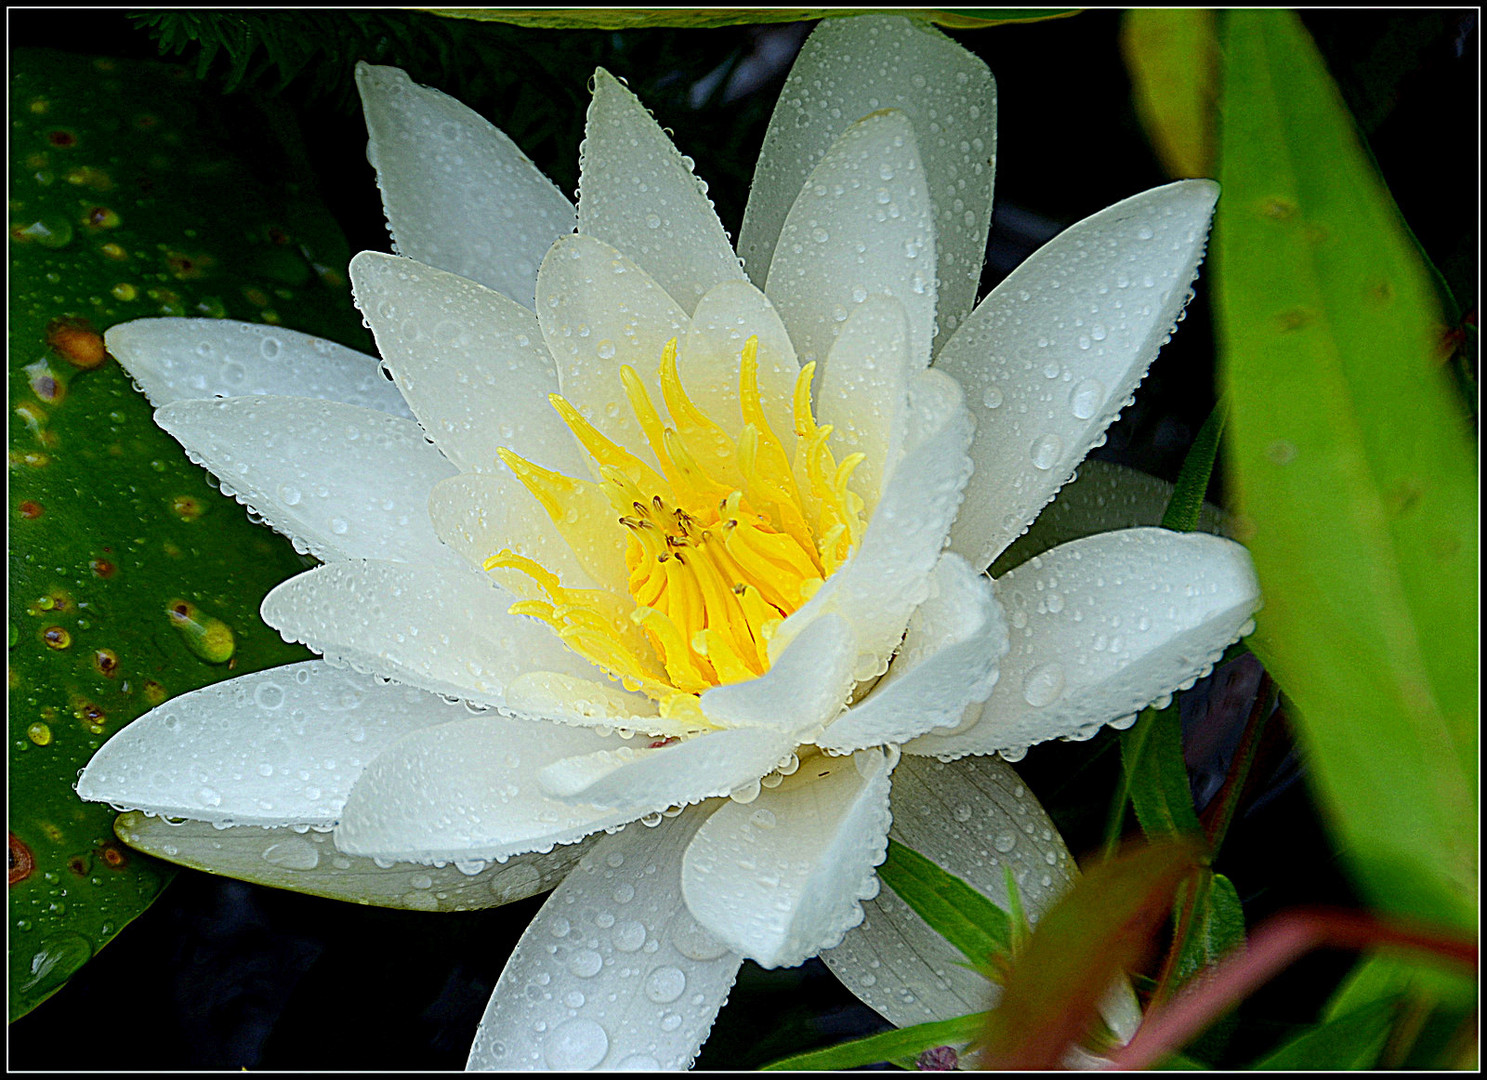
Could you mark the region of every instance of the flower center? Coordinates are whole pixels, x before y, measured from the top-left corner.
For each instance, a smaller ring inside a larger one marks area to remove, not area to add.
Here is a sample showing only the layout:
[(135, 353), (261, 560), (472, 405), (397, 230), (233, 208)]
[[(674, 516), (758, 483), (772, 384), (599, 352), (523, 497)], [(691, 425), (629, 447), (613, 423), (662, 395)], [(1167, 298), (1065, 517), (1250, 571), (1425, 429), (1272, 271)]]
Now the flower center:
[(671, 424), (665, 424), (634, 368), (622, 366), (621, 378), (631, 408), (660, 467), (659, 471), (604, 436), (559, 394), (549, 398), (591, 458), (597, 486), (544, 469), (503, 447), (500, 456), (544, 508), (576, 552), (594, 543), (583, 514), (592, 512), (595, 487), (602, 493), (625, 539), (631, 611), (610, 592), (563, 588), (556, 575), (531, 560), (505, 549), (486, 560), (485, 569), (515, 569), (533, 578), (547, 598), (516, 602), (508, 610), (547, 621), (569, 646), (623, 683), (660, 701), (664, 715), (696, 711), (697, 696), (711, 687), (756, 678), (770, 668), (769, 642), (781, 621), (802, 606), (856, 548), (864, 526), (863, 501), (847, 484), (864, 454), (851, 454), (838, 465), (828, 445), (832, 426), (815, 424), (809, 390), (815, 364), (800, 370), (793, 396), (795, 447), (793, 461), (765, 418), (758, 385), (758, 339), (751, 336), (741, 352), (739, 384), (743, 426), (735, 439), (688, 398), (677, 373), (675, 338), (664, 349), (658, 375)]

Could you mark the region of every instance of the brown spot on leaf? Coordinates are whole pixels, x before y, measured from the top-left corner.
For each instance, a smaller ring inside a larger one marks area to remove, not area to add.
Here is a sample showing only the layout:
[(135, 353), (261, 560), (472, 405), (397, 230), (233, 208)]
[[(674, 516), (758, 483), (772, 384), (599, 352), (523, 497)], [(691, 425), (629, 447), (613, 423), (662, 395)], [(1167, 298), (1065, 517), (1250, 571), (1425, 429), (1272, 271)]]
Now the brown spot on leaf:
[(116, 565), (109, 560), (101, 557), (90, 561), (90, 568), (95, 575), (101, 578), (108, 578), (113, 576), (116, 571)]
[(32, 500), (23, 500), (19, 505), (18, 509), (22, 517), (29, 519), (35, 519), (40, 517), (44, 512), (43, 507), (38, 503)]
[(99, 848), (99, 854), (106, 865), (113, 869), (120, 869), (128, 865), (129, 860), (124, 851), (111, 844), (105, 844)]
[(88, 369), (94, 368), (101, 364), (107, 355), (103, 338), (86, 319), (71, 317), (61, 317), (51, 320), (46, 331), (46, 339), (49, 346), (70, 363), (79, 368)]
[(13, 833), (9, 833), (9, 853), (8, 870), (9, 884), (13, 886), (29, 877), (34, 869), (34, 861), (31, 851), (28, 846)]
[(164, 702), (167, 697), (165, 687), (153, 680), (145, 680), (143, 687), (143, 693), (146, 700), (152, 705), (158, 705)]
[(67, 630), (59, 626), (53, 626), (45, 629), (42, 636), (47, 646), (55, 650), (65, 650), (71, 645), (71, 637)]
[(174, 514), (186, 521), (193, 521), (200, 517), (205, 509), (202, 501), (190, 495), (180, 495), (173, 498), (171, 502), (171, 509)]
[(73, 132), (63, 129), (57, 129), (47, 133), (47, 141), (53, 146), (61, 148), (70, 148), (76, 146), (78, 140)]
[(116, 675), (118, 670), (118, 658), (116, 653), (109, 649), (97, 649), (94, 654), (94, 664), (96, 669), (106, 677), (112, 677)]

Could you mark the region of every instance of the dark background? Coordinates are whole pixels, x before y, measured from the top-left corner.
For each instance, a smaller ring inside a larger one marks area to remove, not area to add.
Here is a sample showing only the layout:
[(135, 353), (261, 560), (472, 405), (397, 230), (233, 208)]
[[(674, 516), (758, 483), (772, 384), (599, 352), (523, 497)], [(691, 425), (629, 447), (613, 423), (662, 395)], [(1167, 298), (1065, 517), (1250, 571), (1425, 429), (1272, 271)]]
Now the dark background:
[[(484, 912), (434, 915), (357, 907), (183, 871), (166, 893), (53, 998), (9, 1028), (9, 1065), (18, 1069), (459, 1069), (505, 959), (543, 897)], [(259, 57), (227, 100), (247, 118), (268, 97), (297, 122), (318, 188), (355, 249), (389, 247), (349, 71), (356, 58), (395, 64), (466, 102), (510, 134), (567, 193), (574, 191), (587, 78), (597, 64), (626, 79), (707, 180), (725, 228), (736, 236), (764, 127), (808, 23), (698, 30), (540, 31), (387, 11), (274, 14), (283, 52), (305, 60), (303, 71), (277, 94), (278, 72)], [(949, 33), (988, 62), (999, 82), (996, 210), (982, 293), (1061, 227), (1166, 179), (1136, 120), (1117, 42), (1119, 12), (1093, 11), (1038, 24)], [(1476, 13), (1459, 11), (1329, 11), (1304, 14), (1407, 220), (1467, 311), (1476, 308), (1479, 103)], [(1259, 767), (1260, 779), (1217, 864), (1239, 887), (1249, 922), (1300, 902), (1354, 903), (1279, 726)], [(768, 973), (748, 963), (700, 1058), (699, 1067), (742, 1068), (886, 1027), (814, 960), (801, 968)], [(1171, 480), (1214, 401), (1211, 321), (1201, 278), (1196, 301), (1098, 455)], [(1085, 743), (1041, 745), (1018, 767), (1079, 856), (1097, 846), (1119, 765), (1112, 732)], [(1350, 959), (1326, 954), (1303, 962), (1248, 1002), (1219, 1063), (1244, 1063), (1311, 1018)], [(159, 48), (141, 23), (116, 10), (10, 10), (10, 44), (152, 59)], [(1202, 684), (1192, 697), (1192, 723), (1231, 724), (1234, 710), (1204, 710)], [(230, 65), (220, 55), (205, 74), (209, 85), (224, 86)], [(322, 39), (345, 43), (339, 55), (306, 50)], [(1221, 474), (1209, 496), (1222, 503)]]

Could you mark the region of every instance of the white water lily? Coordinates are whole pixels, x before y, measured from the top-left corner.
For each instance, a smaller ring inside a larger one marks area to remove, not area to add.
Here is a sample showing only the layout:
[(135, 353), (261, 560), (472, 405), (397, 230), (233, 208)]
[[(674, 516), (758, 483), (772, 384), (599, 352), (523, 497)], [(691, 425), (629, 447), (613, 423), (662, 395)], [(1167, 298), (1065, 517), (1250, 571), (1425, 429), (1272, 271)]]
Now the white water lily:
[[(277, 328), (198, 320), (143, 320), (110, 330), (107, 344), (157, 406), (156, 419), (238, 499), (325, 564), (280, 585), (263, 601), (264, 620), (326, 658), (242, 677), (177, 698), (134, 722), (97, 753), (78, 783), (81, 796), (204, 825), (127, 824), (137, 845), (196, 866), (348, 898), (429, 908), (486, 906), (557, 886), (498, 982), (470, 1057), (471, 1068), (686, 1067), (696, 1054), (744, 959), (791, 966), (819, 953), (860, 998), (898, 1025), (983, 1009), (989, 986), (876, 879), (890, 832), (1002, 903), (1008, 866), (1034, 916), (1055, 898), (1074, 866), (1046, 817), (1003, 762), (1050, 738), (1084, 738), (1193, 680), (1245, 629), (1259, 594), (1245, 550), (1217, 536), (1071, 523), (1071, 538), (993, 582), (983, 572), (1056, 494), (1126, 402), (1178, 318), (1201, 257), (1217, 187), (1192, 180), (1137, 195), (1064, 231), (972, 310), (990, 222), (995, 90), (985, 65), (936, 31), (903, 17), (823, 21), (805, 46), (769, 125), (736, 256), (691, 166), (626, 87), (601, 70), (594, 78), (577, 210), (505, 136), (458, 103), (390, 68), (359, 67), (371, 149), (398, 255), (359, 254), (351, 278), (393, 384), (371, 357)], [(1131, 1002), (1117, 999), (1111, 1023), (1129, 1031)], [(1148, 511), (1094, 525), (1152, 524)]]

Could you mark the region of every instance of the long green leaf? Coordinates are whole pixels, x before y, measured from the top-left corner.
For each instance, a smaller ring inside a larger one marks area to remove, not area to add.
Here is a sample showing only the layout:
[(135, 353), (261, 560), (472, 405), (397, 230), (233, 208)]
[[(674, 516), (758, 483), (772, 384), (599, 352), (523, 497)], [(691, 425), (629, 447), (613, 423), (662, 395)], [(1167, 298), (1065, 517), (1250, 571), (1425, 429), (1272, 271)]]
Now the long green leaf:
[(1154, 840), (1180, 835), (1201, 835), (1202, 828), (1193, 806), (1190, 786), (1182, 749), (1179, 706), (1174, 702), (1165, 708), (1145, 710), (1137, 724), (1122, 734), (1120, 742), (1125, 782), (1139, 821), (1147, 837)]
[(1226, 418), (1225, 406), (1222, 401), (1217, 403), (1200, 429), (1185, 458), (1170, 501), (1161, 522), (1163, 528), (1184, 532), (1196, 530), (1199, 526), (1204, 506), (1204, 499), (1217, 458), (1221, 438)]
[(1443, 322), (1431, 280), (1307, 33), (1292, 13), (1256, 10), (1232, 12), (1226, 22), (1220, 203), (1214, 241), (1221, 373), (1231, 408), (1229, 453), (1245, 527), (1266, 600), (1251, 646), (1293, 700), (1310, 774), (1359, 880), (1376, 904), (1388, 910), (1469, 926), (1476, 922), (1477, 776), (1477, 482), (1472, 445), (1438, 362)]
[[(1242, 946), (1245, 940), (1245, 921), (1241, 902), (1236, 889), (1227, 877), (1204, 870), (1200, 876), (1200, 892), (1196, 910), (1176, 964), (1175, 987), (1179, 987), (1236, 948)], [(1182, 904), (1184, 896), (1179, 893), (1178, 906)], [(1196, 887), (1191, 882), (1183, 888)]]
[[(283, 184), (296, 167), (277, 142), (176, 68), (39, 50), (18, 50), (11, 69), (10, 544), (10, 1018), (15, 1019), (46, 998), (154, 899), (174, 869), (116, 843), (108, 806), (82, 803), (73, 789), (79, 771), (100, 744), (133, 718), (170, 697), (236, 674), (307, 658), (257, 618), (263, 593), (307, 564), (284, 539), (249, 523), (242, 509), (210, 488), (205, 475), (153, 421), (148, 403), (104, 349), (101, 333), (118, 321), (161, 315), (221, 316), (291, 325), (351, 343), (365, 343), (343, 278), (346, 244), (324, 209)], [(184, 601), (194, 617), (173, 621), (168, 611)]]
[(1218, 69), (1217, 12), (1203, 9), (1158, 8), (1130, 10), (1122, 17), (1120, 47), (1130, 77), (1136, 113), (1166, 172), (1173, 178), (1211, 177), (1215, 164), (1215, 104)]
[(1294, 1036), (1269, 1054), (1253, 1063), (1249, 1068), (1258, 1071), (1327, 1070), (1352, 1070), (1369, 1069), (1375, 1066), (1399, 1011), (1399, 1001), (1376, 1001), (1355, 1011), (1313, 1026)]
[(968, 1043), (979, 1033), (989, 1014), (978, 1013), (947, 1020), (924, 1023), (840, 1044), (825, 1049), (792, 1056), (764, 1066), (764, 1071), (799, 1070), (815, 1071), (852, 1068), (879, 1062), (913, 1057), (924, 1051), (938, 1046)]
[(993, 956), (1009, 956), (1011, 949), (1011, 924), (1007, 913), (957, 877), (943, 870), (921, 854), (890, 839), (887, 857), (878, 870), (879, 877), (931, 926), (960, 950), (975, 967), (984, 969)]

